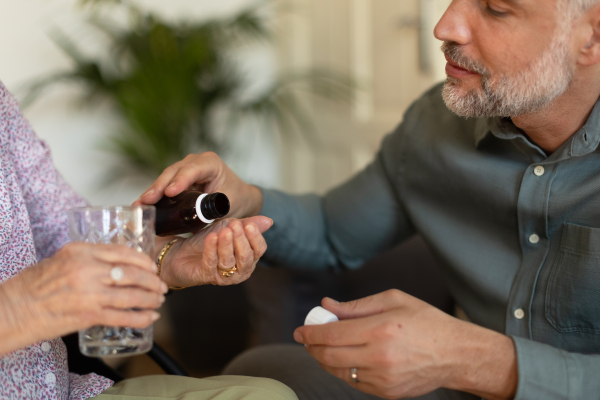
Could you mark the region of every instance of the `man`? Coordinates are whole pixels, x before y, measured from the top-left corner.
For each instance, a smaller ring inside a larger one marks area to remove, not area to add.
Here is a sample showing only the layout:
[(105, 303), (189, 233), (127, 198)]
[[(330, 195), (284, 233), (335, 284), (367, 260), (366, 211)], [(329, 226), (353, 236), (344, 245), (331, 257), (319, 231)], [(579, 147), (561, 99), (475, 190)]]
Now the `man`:
[[(303, 398), (370, 398), (361, 392), (389, 398), (587, 399), (600, 398), (600, 268), (600, 148), (600, 2), (596, 0), (454, 0), (434, 30), (436, 37), (444, 42), (448, 78), (443, 87), (435, 87), (409, 108), (400, 127), (385, 139), (373, 163), (351, 180), (320, 198), (315, 196), (292, 197), (282, 193), (254, 188), (241, 182), (214, 155), (206, 154), (188, 158), (161, 176), (153, 186), (156, 195), (141, 199), (152, 204), (168, 183), (167, 194), (172, 196), (193, 182), (205, 182), (207, 191), (221, 190), (247, 202), (235, 210), (236, 216), (263, 214), (275, 220), (274, 228), (264, 235), (269, 246), (265, 260), (304, 268), (359, 267), (364, 261), (418, 232), (425, 238), (443, 264), (446, 281), (458, 305), (465, 310), (472, 323), (457, 320), (402, 292), (391, 291), (342, 305), (325, 298), (322, 305), (340, 317), (341, 322), (297, 328), (295, 338), (324, 369), (359, 390), (352, 390), (321, 374), (314, 374), (310, 363), (296, 350), (279, 346), (277, 354), (259, 350), (244, 356), (226, 371), (280, 377)], [(286, 366), (299, 376), (282, 372)]]

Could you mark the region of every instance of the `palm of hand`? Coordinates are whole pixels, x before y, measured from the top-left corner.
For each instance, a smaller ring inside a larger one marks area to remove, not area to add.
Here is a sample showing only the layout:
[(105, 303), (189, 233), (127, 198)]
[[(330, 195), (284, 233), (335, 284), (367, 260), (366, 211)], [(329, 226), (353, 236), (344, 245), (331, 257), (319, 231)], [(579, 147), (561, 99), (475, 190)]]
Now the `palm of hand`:
[(198, 232), (191, 237), (183, 240), (179, 249), (173, 256), (169, 264), (169, 275), (176, 279), (181, 286), (190, 286), (206, 284), (216, 284), (213, 268), (211, 268), (213, 260), (208, 257), (204, 257), (205, 241), (210, 233), (218, 234), (234, 220), (227, 219), (218, 222)]
[[(261, 234), (271, 226), (271, 220), (267, 218), (258, 216), (243, 220), (231, 219), (224, 219), (202, 230), (191, 237), (175, 244), (173, 250), (165, 258), (165, 266), (162, 278), (172, 286), (188, 287), (190, 286), (210, 284), (215, 285), (228, 285), (240, 283), (248, 278), (254, 270), (257, 262), (266, 250), (266, 244)], [(224, 277), (220, 271), (237, 266), (237, 273), (231, 277)]]

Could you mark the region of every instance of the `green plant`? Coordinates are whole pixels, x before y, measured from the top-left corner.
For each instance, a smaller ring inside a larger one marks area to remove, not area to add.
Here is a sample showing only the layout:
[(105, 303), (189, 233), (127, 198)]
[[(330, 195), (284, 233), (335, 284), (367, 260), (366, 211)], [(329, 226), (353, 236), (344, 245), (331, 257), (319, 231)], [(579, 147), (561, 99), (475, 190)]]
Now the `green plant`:
[[(75, 65), (72, 70), (42, 78), (30, 84), (23, 104), (31, 103), (50, 85), (62, 82), (73, 82), (84, 85), (86, 104), (94, 104), (100, 97), (109, 98), (123, 120), (121, 131), (108, 137), (108, 149), (119, 153), (125, 161), (126, 171), (120, 170), (114, 176), (123, 176), (128, 173), (140, 173), (153, 176), (191, 152), (207, 150), (221, 151), (226, 149), (229, 137), (227, 133), (246, 116), (254, 116), (270, 122), (283, 134), (312, 131), (309, 114), (304, 111), (296, 95), (298, 87), (303, 87), (316, 94), (330, 99), (347, 101), (350, 97), (352, 85), (348, 79), (327, 71), (315, 71), (283, 77), (257, 96), (244, 99), (245, 79), (229, 55), (231, 50), (243, 44), (271, 39), (272, 35), (256, 6), (230, 18), (194, 23), (170, 23), (143, 11), (124, 0), (85, 0), (81, 2), (93, 6), (91, 24), (108, 36), (111, 44), (110, 58), (92, 59), (80, 52), (79, 45), (58, 28), (51, 31), (51, 37), (72, 60)], [(97, 16), (98, 5), (126, 8), (130, 23), (124, 27)], [(219, 140), (214, 132), (217, 126), (216, 117), (220, 110), (227, 110), (225, 136)]]

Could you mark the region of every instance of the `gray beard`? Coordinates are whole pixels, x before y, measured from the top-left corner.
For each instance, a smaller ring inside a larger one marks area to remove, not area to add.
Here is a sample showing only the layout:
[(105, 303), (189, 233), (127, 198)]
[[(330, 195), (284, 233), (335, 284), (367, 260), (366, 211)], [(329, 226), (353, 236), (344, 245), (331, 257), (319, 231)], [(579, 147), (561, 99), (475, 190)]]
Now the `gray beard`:
[(465, 58), (461, 53), (458, 45), (448, 43), (444, 43), (442, 49), (450, 58), (461, 66), (481, 74), (481, 87), (468, 90), (465, 94), (461, 87), (461, 80), (451, 77), (447, 78), (442, 93), (445, 104), (453, 112), (461, 117), (474, 118), (513, 117), (532, 113), (545, 108), (568, 89), (573, 81), (573, 70), (569, 59), (567, 41), (563, 35), (559, 35), (541, 57), (513, 76), (503, 75), (497, 78), (493, 77), (485, 67), (479, 63)]

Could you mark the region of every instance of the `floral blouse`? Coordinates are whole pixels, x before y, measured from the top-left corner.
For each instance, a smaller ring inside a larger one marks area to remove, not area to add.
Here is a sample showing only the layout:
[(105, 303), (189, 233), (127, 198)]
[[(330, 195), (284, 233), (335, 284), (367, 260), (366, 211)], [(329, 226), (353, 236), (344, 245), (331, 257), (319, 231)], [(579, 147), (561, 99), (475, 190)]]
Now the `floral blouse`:
[[(0, 283), (19, 273), (24, 269), (51, 255), (68, 241), (67, 209), (87, 204), (72, 190), (56, 170), (52, 162), (49, 149), (45, 143), (36, 137), (31, 127), (20, 112), (17, 103), (0, 81)], [(111, 380), (92, 373), (82, 377), (68, 371), (66, 347), (60, 337), (47, 341), (36, 343), (0, 358), (0, 399), (6, 400), (19, 399), (47, 400), (45, 399), (77, 400), (91, 398), (114, 384)]]

